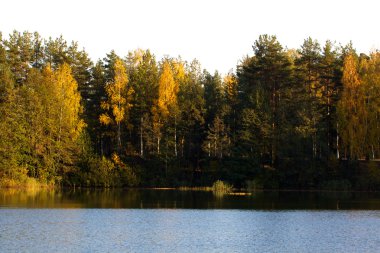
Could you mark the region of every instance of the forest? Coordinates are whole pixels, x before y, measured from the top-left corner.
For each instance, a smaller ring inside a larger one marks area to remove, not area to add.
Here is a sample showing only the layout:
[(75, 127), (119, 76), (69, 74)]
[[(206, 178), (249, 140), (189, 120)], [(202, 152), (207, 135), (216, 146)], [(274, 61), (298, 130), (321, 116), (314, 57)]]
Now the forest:
[(13, 31), (5, 40), (0, 32), (0, 187), (15, 187), (29, 185), (97, 187), (186, 187), (209, 186), (220, 179), (238, 188), (263, 189), (374, 190), (380, 190), (380, 52), (358, 53), (352, 44), (342, 45), (329, 41), (322, 43), (307, 37), (297, 49), (289, 49), (280, 44), (275, 35), (261, 35), (252, 44), (252, 51), (240, 61), (234, 73), (208, 73), (197, 60), (188, 62), (179, 57), (166, 56), (158, 60), (151, 51), (138, 49), (120, 57), (113, 50), (94, 63), (87, 52), (76, 42), (68, 42), (63, 37), (43, 39), (38, 33)]

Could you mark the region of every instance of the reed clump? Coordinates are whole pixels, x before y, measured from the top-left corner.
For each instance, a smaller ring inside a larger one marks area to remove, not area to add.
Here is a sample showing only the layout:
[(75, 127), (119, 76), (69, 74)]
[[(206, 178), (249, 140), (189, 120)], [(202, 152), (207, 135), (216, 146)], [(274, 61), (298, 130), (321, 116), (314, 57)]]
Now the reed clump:
[(213, 184), (212, 189), (213, 193), (218, 196), (223, 196), (223, 195), (231, 193), (233, 189), (232, 185), (229, 184), (220, 180), (218, 180)]

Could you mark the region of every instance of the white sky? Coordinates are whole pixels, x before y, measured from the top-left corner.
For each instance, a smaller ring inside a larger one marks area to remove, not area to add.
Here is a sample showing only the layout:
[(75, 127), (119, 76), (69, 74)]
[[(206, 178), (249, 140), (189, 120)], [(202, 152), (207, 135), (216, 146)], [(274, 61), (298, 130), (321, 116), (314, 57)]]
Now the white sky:
[(184, 60), (190, 61), (195, 57), (201, 62), (202, 66), (211, 72), (215, 70), (225, 73), (234, 68), (240, 59), (247, 54), (252, 55), (252, 45), (260, 34), (276, 35), (282, 45), (291, 48), (298, 48), (309, 35), (323, 44), (328, 39), (345, 44), (352, 40), (355, 48), (360, 52), (367, 53), (373, 49), (380, 48), (379, 13), (380, 0), (363, 0), (357, 1), (345, 0), (261, 0), (257, 1), (253, 0), (138, 0), (133, 1), (111, 0), (102, 1), (96, 0), (66, 0), (62, 1), (46, 0), (8, 0), (1, 3), (0, 16), (0, 30), (5, 38), (14, 30), (31, 32), (38, 31), (44, 38), (57, 37), (62, 34), (67, 41), (75, 40), (79, 42), (80, 47), (84, 47), (94, 61), (103, 57), (113, 48), (119, 56), (126, 56), (129, 51), (139, 48), (149, 49), (156, 55), (158, 60), (164, 55), (176, 56), (181, 55)]

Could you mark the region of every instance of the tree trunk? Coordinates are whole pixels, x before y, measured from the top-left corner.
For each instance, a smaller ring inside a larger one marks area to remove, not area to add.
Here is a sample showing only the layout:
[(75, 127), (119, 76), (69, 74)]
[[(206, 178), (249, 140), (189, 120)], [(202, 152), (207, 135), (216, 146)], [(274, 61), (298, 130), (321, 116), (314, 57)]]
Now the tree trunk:
[(221, 160), (223, 156), (223, 141), (220, 141), (220, 153), (219, 156)]
[(275, 159), (276, 155), (276, 141), (275, 128), (275, 124), (273, 121), (272, 126), (272, 135), (271, 152), (271, 165), (274, 166)]
[[(165, 158), (165, 176), (167, 180), (168, 163), (168, 141), (167, 141), (166, 140), (166, 145)], [(166, 139), (167, 140), (167, 136), (166, 137), (165, 135)]]
[(181, 142), (181, 157), (185, 156), (184, 155), (184, 137), (182, 137)]
[[(340, 159), (339, 144), (339, 136), (338, 132), (337, 133), (336, 140), (337, 151), (336, 155), (337, 153), (337, 159)], [(338, 126), (339, 126), (337, 122), (337, 131), (338, 131)]]
[[(117, 140), (118, 150), (117, 148), (118, 154), (120, 154), (121, 148), (121, 132), (120, 123), (118, 120), (117, 124), (118, 128), (117, 136)], [(121, 93), (121, 89), (119, 86), (118, 91), (119, 98), (118, 105), (118, 110), (120, 113), (121, 109), (121, 105), (120, 101)]]
[(160, 154), (160, 137), (157, 137), (157, 153)]
[(217, 138), (215, 138), (214, 143), (214, 156), (217, 157)]
[(175, 152), (175, 157), (177, 157), (177, 139), (176, 126), (177, 122), (176, 121), (176, 115), (175, 117), (175, 126), (174, 131), (175, 129), (174, 134), (174, 138)]
[(120, 155), (121, 149), (121, 126), (120, 122), (116, 124), (118, 125), (117, 137), (117, 143), (118, 147), (117, 150)]
[(103, 141), (103, 137), (101, 134), (100, 141), (100, 147), (101, 151), (100, 149), (101, 153), (101, 156), (104, 156)]
[(143, 128), (142, 130), (143, 126), (143, 117), (141, 117), (140, 120), (140, 155), (142, 158), (144, 154), (143, 153)]

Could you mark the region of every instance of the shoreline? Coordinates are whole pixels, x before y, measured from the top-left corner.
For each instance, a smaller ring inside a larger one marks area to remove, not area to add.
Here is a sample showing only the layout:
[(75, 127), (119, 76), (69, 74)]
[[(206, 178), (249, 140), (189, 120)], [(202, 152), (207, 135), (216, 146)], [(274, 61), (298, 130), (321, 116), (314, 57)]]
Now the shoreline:
[[(18, 190), (23, 191), (46, 190), (91, 190), (96, 191), (101, 190), (109, 190), (126, 191), (131, 190), (164, 191), (192, 191), (196, 192), (198, 191), (211, 192), (213, 191), (212, 187), (103, 187), (69, 186), (61, 186), (55, 185), (39, 184), (30, 186), (20, 184), (22, 185), (10, 186), (0, 186), (0, 191), (5, 190)], [(258, 189), (252, 190), (244, 188), (233, 188), (229, 195), (249, 195), (256, 192), (289, 192), (294, 193), (298, 192), (303, 193), (380, 193), (380, 191), (374, 191), (344, 190), (330, 190), (308, 189)]]

